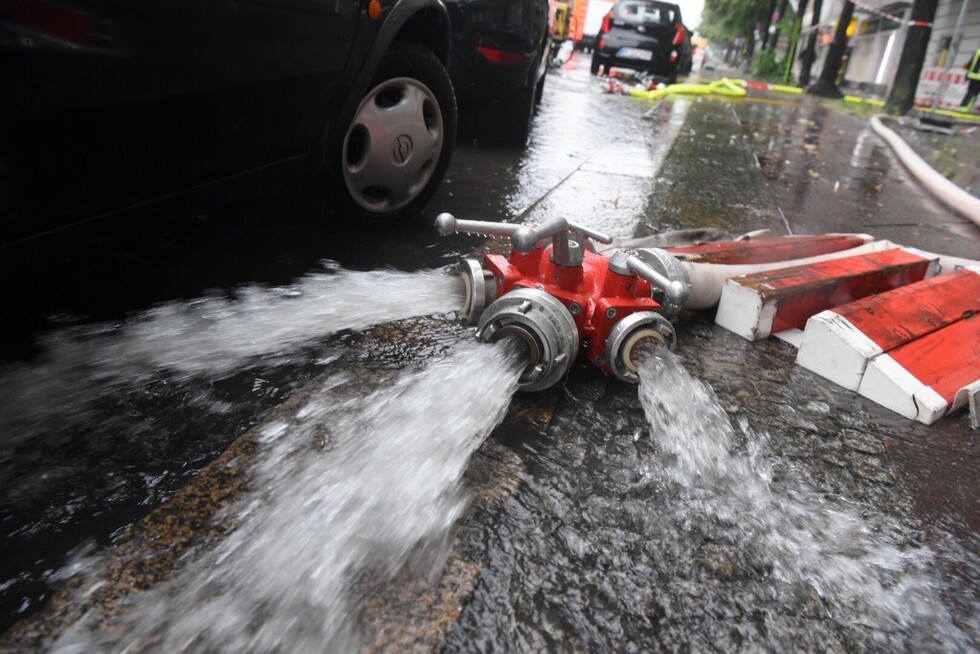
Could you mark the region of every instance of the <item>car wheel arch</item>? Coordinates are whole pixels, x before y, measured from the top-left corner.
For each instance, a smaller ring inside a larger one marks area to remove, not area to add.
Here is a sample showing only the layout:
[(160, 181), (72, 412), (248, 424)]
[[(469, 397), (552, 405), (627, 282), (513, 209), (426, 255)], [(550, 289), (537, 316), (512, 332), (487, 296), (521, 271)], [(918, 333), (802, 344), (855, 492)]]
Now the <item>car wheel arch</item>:
[(450, 21), (448, 11), (441, 0), (398, 0), (385, 18), (375, 38), (370, 51), (351, 89), (353, 96), (362, 96), (373, 78), (384, 55), (398, 39), (413, 41), (432, 51), (443, 64), (448, 66), (451, 35)]
[[(312, 172), (319, 178), (332, 180), (323, 187), (326, 193), (321, 195), (322, 212), (327, 213), (336, 201), (337, 184), (334, 180), (335, 165), (339, 165), (337, 157), (342, 155), (346, 134), (364, 97), (369, 93), (389, 54), (408, 45), (430, 52), (433, 60), (445, 69), (448, 61), (451, 34), (448, 12), (441, 0), (399, 0), (384, 16), (381, 25), (372, 25), (363, 15), (357, 31), (363, 40), (367, 36), (368, 43), (362, 43), (359, 56), (353, 56), (347, 63), (346, 84), (338, 88), (334, 100), (334, 111), (327, 115)], [(455, 103), (450, 82), (447, 77), (453, 116), (451, 123), (450, 152), (455, 138)]]
[[(447, 66), (451, 39), (449, 14), (442, 0), (399, 0), (383, 18), (383, 22), (371, 42), (367, 54), (362, 58), (353, 57), (347, 64), (346, 83), (339, 86), (334, 101), (335, 110), (327, 113), (320, 141), (321, 147), (315, 158), (319, 166), (327, 165), (327, 156), (335, 149), (338, 139), (342, 139), (347, 125), (353, 117), (360, 100), (367, 92), (384, 56), (399, 39), (410, 40), (430, 49), (443, 64)], [(370, 20), (364, 13), (356, 29), (357, 33), (370, 29)]]
[[(451, 31), (448, 14), (441, 2), (437, 3), (425, 2), (416, 2), (420, 5), (411, 15), (398, 30), (392, 42), (402, 39), (412, 41), (421, 45), (432, 51), (443, 64), (448, 68), (451, 36)], [(429, 7), (436, 3), (442, 8), (442, 12), (429, 11)]]

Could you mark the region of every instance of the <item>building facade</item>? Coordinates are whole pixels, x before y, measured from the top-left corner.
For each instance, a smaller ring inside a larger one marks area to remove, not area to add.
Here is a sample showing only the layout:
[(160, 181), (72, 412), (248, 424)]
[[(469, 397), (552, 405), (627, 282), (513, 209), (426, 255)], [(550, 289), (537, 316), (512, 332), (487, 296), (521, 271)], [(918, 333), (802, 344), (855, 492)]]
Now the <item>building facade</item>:
[[(843, 87), (866, 95), (886, 97), (895, 76), (904, 44), (912, 3), (905, 0), (860, 0), (856, 4), (853, 19), (849, 29), (851, 34), (842, 69), (841, 83)], [(952, 73), (961, 73), (980, 44), (980, 0), (939, 0), (924, 64), (924, 69), (941, 69), (950, 64)], [(812, 69), (814, 79), (819, 75), (843, 5), (838, 0), (824, 0), (818, 28), (817, 57)], [(958, 41), (956, 33), (956, 24), (964, 2), (968, 3)], [(810, 26), (812, 15), (809, 11), (802, 24)], [(793, 69), (799, 73), (798, 60)]]

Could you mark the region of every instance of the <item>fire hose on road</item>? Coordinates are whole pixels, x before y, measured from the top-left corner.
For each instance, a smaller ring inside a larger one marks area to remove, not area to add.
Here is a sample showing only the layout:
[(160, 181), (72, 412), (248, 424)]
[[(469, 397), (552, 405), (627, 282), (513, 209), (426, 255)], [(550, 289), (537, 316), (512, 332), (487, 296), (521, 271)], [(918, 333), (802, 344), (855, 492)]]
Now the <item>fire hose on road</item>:
[(896, 133), (883, 124), (882, 119), (889, 116), (877, 115), (870, 118), (870, 125), (873, 131), (886, 142), (902, 163), (917, 180), (939, 199), (975, 223), (980, 227), (980, 200), (975, 197), (946, 178), (928, 164)]

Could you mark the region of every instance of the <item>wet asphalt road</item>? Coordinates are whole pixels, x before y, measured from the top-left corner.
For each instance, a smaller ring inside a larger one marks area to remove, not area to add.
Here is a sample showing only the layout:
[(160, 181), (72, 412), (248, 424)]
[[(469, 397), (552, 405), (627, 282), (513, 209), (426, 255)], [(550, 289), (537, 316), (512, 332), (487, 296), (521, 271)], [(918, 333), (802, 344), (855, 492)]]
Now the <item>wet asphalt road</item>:
[[(348, 235), (316, 221), (291, 192), (289, 178), (271, 182), (279, 191), (273, 198), (244, 196), (224, 205), (164, 219), (138, 234), (97, 238), (91, 250), (52, 260), (37, 252), (38, 276), (18, 283), (4, 357), (27, 365), (44, 349), (44, 332), (121, 320), (165, 301), (190, 302), (208, 292), (232, 295), (244, 284), (282, 285), (330, 260), (357, 271), (385, 267), (407, 270), (445, 266), (483, 244), (480, 238), (439, 238), (428, 226), (436, 213), (448, 210), (465, 219), (539, 221), (557, 214), (625, 239), (677, 228), (718, 227), (736, 233), (767, 227), (775, 232), (865, 231), (919, 248), (970, 257), (980, 256), (978, 230), (922, 194), (865, 127), (867, 119), (823, 106), (786, 105), (777, 96), (754, 102), (674, 99), (655, 105), (598, 93), (582, 61), (550, 74), (531, 146), (525, 154), (495, 144), (478, 130), (462, 132), (448, 177), (417, 226)], [(629, 549), (632, 559), (613, 556), (614, 550), (675, 527), (673, 513), (655, 513), (647, 523), (616, 513), (617, 498), (639, 492), (627, 472), (639, 463), (631, 452), (610, 451), (609, 435), (643, 430), (633, 390), (579, 368), (558, 395), (554, 421), (536, 438), (514, 442), (501, 433), (528, 472), (513, 504), (471, 515), (461, 526), (462, 536), (486, 563), (463, 613), (444, 636), (450, 650), (465, 650), (474, 642), (505, 649), (639, 647), (656, 643), (665, 648), (785, 647), (818, 631), (817, 650), (909, 648), (901, 629), (883, 640), (856, 627), (830, 607), (817, 608), (807, 591), (794, 600), (765, 598), (766, 573), (747, 566), (722, 534), (699, 533), (658, 558), (655, 551)], [(102, 410), (123, 418), (111, 424), (79, 425), (3, 452), (4, 625), (32, 611), (51, 593), (48, 577), (70, 550), (91, 540), (105, 546), (128, 525), (168, 498), (236, 438), (327, 366), (321, 351), (348, 345), (352, 336), (343, 333), (284, 364), (255, 362), (222, 379), (176, 386), (161, 378), (148, 393), (109, 399)], [(746, 344), (697, 315), (679, 331), (682, 356), (689, 368), (713, 385), (726, 411), (771, 434), (774, 458), (803, 467), (807, 479), (828, 496), (841, 497), (903, 543), (932, 543), (942, 551), (937, 568), (958, 625), (975, 638), (976, 536), (980, 521), (975, 484), (980, 451), (962, 413), (931, 428), (913, 425), (792, 366), (792, 352), (780, 343)], [(198, 384), (214, 389), (230, 410), (218, 414), (188, 401)], [(627, 611), (632, 596), (649, 587), (658, 588), (642, 611)], [(594, 481), (570, 492), (566, 480), (581, 474)], [(550, 579), (552, 593), (539, 594), (540, 578)], [(569, 528), (552, 532), (541, 526), (558, 523)], [(568, 574), (554, 576), (561, 560)]]
[[(242, 285), (285, 285), (304, 273), (323, 269), (324, 261), (354, 270), (389, 268), (408, 271), (452, 265), (484, 241), (476, 237), (440, 238), (431, 226), (436, 213), (449, 210), (460, 217), (484, 220), (541, 220), (556, 214), (588, 222), (619, 237), (629, 237), (653, 179), (684, 114), (683, 107), (651, 123), (639, 120), (644, 108), (626, 99), (598, 95), (588, 75), (551, 76), (530, 150), (525, 152), (500, 144), (479, 121), (463, 127), (448, 176), (423, 216), (414, 224), (381, 229), (351, 230), (324, 222), (294, 186), (289, 170), (269, 179), (260, 193), (248, 188), (235, 189), (231, 197), (209, 198), (147, 214), (144, 225), (107, 225), (84, 231), (57, 250), (37, 248), (18, 253), (38, 274), (12, 280), (12, 319), (5, 326), (4, 357), (14, 363), (45, 354), (45, 334), (94, 325), (115, 325), (165, 302), (193, 303), (199, 297), (233, 297)], [(110, 400), (101, 409), (120, 418), (111, 425), (60, 425), (46, 437), (7, 451), (4, 468), (6, 542), (2, 578), (10, 581), (3, 593), (5, 624), (49, 594), (48, 585), (39, 578), (59, 568), (66, 552), (93, 539), (100, 544), (162, 500), (268, 410), (308, 380), (319, 368), (309, 363), (270, 369), (258, 363), (264, 383), (260, 393), (254, 390), (255, 369), (216, 382), (218, 396), (233, 409), (216, 414), (187, 400), (202, 390), (196, 385), (170, 387), (164, 378), (139, 397)]]

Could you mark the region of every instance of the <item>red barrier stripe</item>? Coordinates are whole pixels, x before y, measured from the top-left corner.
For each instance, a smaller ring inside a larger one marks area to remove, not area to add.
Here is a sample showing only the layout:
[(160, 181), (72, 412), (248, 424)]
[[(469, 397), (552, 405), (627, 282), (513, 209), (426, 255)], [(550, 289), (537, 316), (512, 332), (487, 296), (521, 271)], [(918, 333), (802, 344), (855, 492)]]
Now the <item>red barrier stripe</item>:
[[(864, 3), (859, 0), (851, 0), (856, 7), (870, 13), (881, 17), (893, 22), (900, 24), (906, 24), (915, 27), (931, 27), (932, 23), (927, 21), (917, 20), (911, 20), (907, 21), (897, 16), (885, 12), (875, 6), (869, 5)], [(839, 0), (842, 2), (845, 0)]]
[(895, 249), (858, 256), (841, 258), (729, 279), (724, 287), (715, 323), (751, 340), (758, 340), (774, 333), (793, 328), (802, 328), (810, 317), (824, 310), (918, 281), (936, 272), (937, 261), (903, 249)]
[(980, 378), (980, 317), (975, 315), (890, 351), (891, 357), (924, 384), (930, 387), (945, 400), (951, 404), (958, 389)]
[(975, 387), (980, 380), (980, 317), (974, 315), (875, 358), (869, 365), (859, 387), (860, 394), (900, 414), (927, 424), (931, 424), (966, 401), (967, 394), (961, 391), (967, 386)]
[(866, 335), (880, 347), (886, 351), (937, 330), (980, 311), (980, 274), (968, 269), (961, 269), (832, 309)]
[(767, 263), (805, 258), (845, 250), (865, 244), (868, 239), (857, 235), (806, 235), (794, 236), (765, 237), (743, 241), (712, 243), (684, 247), (668, 248), (668, 251), (683, 260), (699, 263), (734, 264)]
[(819, 313), (808, 320), (797, 357), (798, 364), (848, 389), (857, 390), (870, 359), (980, 312), (980, 270), (962, 269), (869, 297)]

